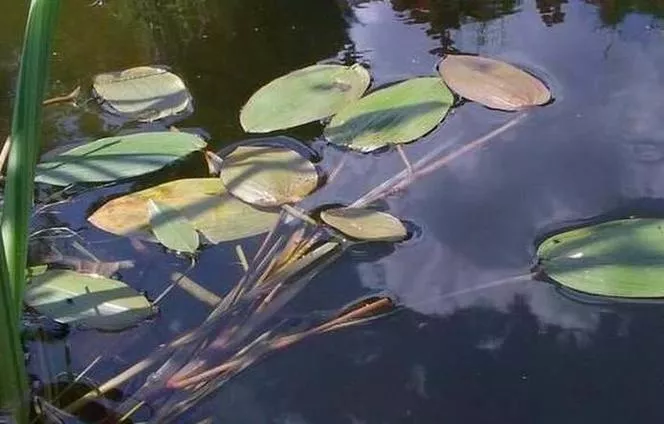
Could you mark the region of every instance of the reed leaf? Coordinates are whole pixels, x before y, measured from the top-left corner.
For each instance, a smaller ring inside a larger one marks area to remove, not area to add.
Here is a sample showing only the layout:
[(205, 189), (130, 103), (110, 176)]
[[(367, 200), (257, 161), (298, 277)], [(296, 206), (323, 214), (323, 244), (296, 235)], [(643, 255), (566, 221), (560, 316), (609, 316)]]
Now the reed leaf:
[(42, 103), (46, 88), (49, 62), (51, 54), (51, 44), (60, 2), (59, 0), (32, 0), (29, 9), (16, 91), (11, 132), (11, 148), (7, 170), (2, 218), (0, 222), (1, 232), (0, 255), (0, 317), (3, 327), (0, 333), (0, 367), (3, 377), (0, 381), (0, 406), (12, 414), (16, 423), (28, 423), (28, 383), (21, 343), (19, 323), (22, 311), (22, 301), (25, 284), (29, 222), (33, 203), (34, 173), (40, 146)]
[(16, 321), (20, 317), (25, 279), (25, 268), (27, 257), (28, 228), (33, 201), (35, 167), (40, 150), (42, 106), (48, 79), (49, 60), (51, 56), (51, 42), (55, 26), (60, 0), (32, 0), (29, 11), (18, 79), (11, 131), (11, 149), (8, 162), (3, 212), (1, 226), (10, 284), (10, 290), (13, 301), (13, 311)]
[(3, 377), (0, 381), (0, 409), (14, 415), (17, 422), (22, 423), (27, 420), (27, 398), (28, 390), (27, 377), (21, 343), (19, 324), (13, 311), (13, 300), (2, 240), (0, 237), (0, 322), (4, 323), (0, 334), (0, 367)]

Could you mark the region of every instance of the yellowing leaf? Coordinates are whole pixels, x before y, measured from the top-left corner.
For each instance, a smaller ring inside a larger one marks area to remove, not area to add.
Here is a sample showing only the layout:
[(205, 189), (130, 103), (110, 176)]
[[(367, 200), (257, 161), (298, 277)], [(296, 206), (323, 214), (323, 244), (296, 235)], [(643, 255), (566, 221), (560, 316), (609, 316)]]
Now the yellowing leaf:
[(318, 182), (318, 174), (314, 165), (308, 160), (293, 150), (278, 147), (258, 146), (243, 146), (237, 148), (229, 155), (223, 159), (220, 175), (221, 180), (230, 193), (246, 202), (260, 206), (275, 206), (299, 201), (316, 189)]
[(400, 241), (406, 238), (407, 234), (407, 230), (401, 221), (389, 214), (368, 209), (360, 208), (345, 207), (325, 210), (320, 215), (323, 222), (352, 238), (365, 241)]
[(278, 219), (278, 213), (259, 210), (235, 198), (227, 192), (219, 178), (193, 178), (173, 181), (111, 200), (94, 212), (87, 220), (100, 229), (122, 236), (135, 236), (152, 240), (150, 229), (147, 205), (149, 200), (153, 199), (170, 207), (189, 220), (197, 230), (213, 243), (234, 240), (252, 236), (269, 231)]

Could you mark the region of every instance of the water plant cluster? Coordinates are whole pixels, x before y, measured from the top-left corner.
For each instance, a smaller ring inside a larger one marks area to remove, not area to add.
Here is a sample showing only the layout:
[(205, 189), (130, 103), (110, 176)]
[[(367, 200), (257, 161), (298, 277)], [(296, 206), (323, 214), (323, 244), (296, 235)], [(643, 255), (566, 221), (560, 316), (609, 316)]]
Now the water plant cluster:
[[(0, 366), (13, 372), (0, 386), (0, 402), (20, 422), (27, 422), (28, 405), (34, 404), (36, 418), (76, 423), (85, 407), (131, 381), (139, 388), (107, 408), (117, 422), (129, 421), (148, 406), (152, 412), (142, 421), (160, 423), (173, 421), (239, 373), (266, 356), (308, 338), (362, 323), (399, 308), (396, 301), (386, 296), (361, 299), (305, 328), (283, 331), (270, 326), (270, 319), (319, 273), (351, 247), (366, 243), (397, 243), (409, 237), (403, 220), (372, 206), (377, 201), (498, 137), (553, 100), (548, 86), (531, 73), (498, 59), (460, 54), (445, 55), (431, 75), (422, 75), (381, 87), (371, 87), (371, 73), (361, 64), (314, 64), (278, 78), (257, 89), (237, 115), (245, 132), (263, 135), (213, 153), (205, 139), (172, 125), (179, 119), (194, 113), (194, 102), (183, 79), (163, 66), (142, 66), (94, 76), (89, 94), (77, 89), (71, 95), (44, 101), (50, 46), (58, 0), (32, 0), (19, 78), (12, 132), (5, 145), (9, 155), (3, 199), (0, 302), (7, 335), (0, 338)], [(233, 243), (245, 273), (228, 293), (211, 293), (183, 274), (159, 296), (151, 299), (108, 273), (68, 269), (57, 263), (27, 264), (30, 219), (50, 202), (33, 205), (34, 183), (59, 188), (65, 197), (79, 187), (89, 190), (141, 178), (196, 155), (209, 176), (174, 180), (108, 200), (87, 217), (90, 224), (113, 235), (161, 244), (173, 254), (188, 257), (195, 268), (197, 252), (209, 245)], [(195, 329), (179, 336), (105, 382), (97, 382), (74, 400), (65, 402), (61, 393), (27, 399), (29, 393), (20, 338), (20, 324), (24, 306), (60, 324), (106, 331), (118, 331), (141, 324), (157, 313), (157, 304), (177, 286), (212, 306), (212, 313)], [(617, 220), (554, 235), (539, 244), (537, 272), (557, 284), (590, 295), (626, 298), (662, 297), (660, 260), (664, 251), (660, 219)], [(318, 205), (310, 210), (297, 205), (324, 184), (334, 184), (333, 174), (325, 176), (309, 154), (308, 144), (283, 134), (296, 127), (314, 122), (322, 123), (321, 138), (350, 155), (398, 150), (405, 168), (348, 205)], [(40, 110), (50, 103), (78, 102), (83, 95), (93, 99), (103, 111), (135, 123), (170, 121), (170, 131), (132, 130), (40, 156)], [(468, 102), (475, 102), (512, 118), (498, 128), (450, 153), (434, 142), (427, 153), (412, 164), (404, 147), (435, 130), (452, 110)], [(239, 240), (263, 236), (259, 250), (248, 259)]]

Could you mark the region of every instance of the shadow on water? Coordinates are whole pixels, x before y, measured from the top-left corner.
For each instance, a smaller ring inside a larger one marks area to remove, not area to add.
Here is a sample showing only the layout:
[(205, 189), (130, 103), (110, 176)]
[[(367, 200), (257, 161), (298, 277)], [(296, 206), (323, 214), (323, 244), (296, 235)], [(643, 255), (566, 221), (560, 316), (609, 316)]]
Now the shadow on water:
[(166, 9), (157, 2), (125, 2), (126, 11), (151, 26), (159, 61), (178, 64), (174, 70), (187, 76), (187, 83), (196, 101), (195, 125), (202, 126), (215, 134), (222, 133), (225, 141), (239, 138), (244, 135), (239, 126), (238, 115), (240, 108), (253, 92), (268, 81), (293, 70), (326, 59), (333, 59), (350, 44), (346, 31), (342, 2), (327, 0), (313, 2), (306, 0), (279, 2), (255, 0), (229, 1), (204, 0), (200, 1), (188, 0), (178, 7), (176, 2)]

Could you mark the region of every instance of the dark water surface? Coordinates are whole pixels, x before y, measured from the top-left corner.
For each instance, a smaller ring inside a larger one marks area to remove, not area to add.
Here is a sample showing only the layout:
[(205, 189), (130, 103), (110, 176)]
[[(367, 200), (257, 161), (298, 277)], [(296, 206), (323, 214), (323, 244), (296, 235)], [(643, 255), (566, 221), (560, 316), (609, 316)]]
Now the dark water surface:
[[(300, 315), (336, 308), (366, 294), (388, 292), (407, 308), (368, 325), (321, 336), (270, 357), (235, 379), (181, 422), (193, 422), (213, 415), (213, 422), (305, 424), (372, 423), (651, 423), (664, 421), (664, 305), (591, 304), (567, 297), (550, 284), (527, 279), (452, 297), (454, 292), (526, 275), (534, 262), (535, 241), (546, 233), (581, 221), (605, 216), (664, 215), (664, 23), (664, 3), (658, 0), (522, 0), (402, 0), (382, 1), (322, 0), (109, 0), (101, 7), (89, 7), (85, 0), (65, 0), (54, 56), (52, 95), (65, 93), (100, 72), (153, 63), (166, 64), (185, 79), (195, 99), (195, 114), (177, 125), (204, 133), (218, 146), (247, 137), (238, 124), (238, 109), (255, 89), (282, 73), (320, 61), (360, 62), (370, 67), (376, 86), (419, 75), (430, 75), (443, 53), (457, 51), (501, 58), (531, 70), (551, 86), (556, 102), (538, 110), (483, 149), (467, 154), (388, 199), (384, 206), (416, 227), (415, 237), (393, 249), (371, 246), (356, 249), (319, 275), (283, 314)], [(85, 193), (47, 217), (39, 225), (67, 225), (78, 231), (102, 260), (137, 260), (134, 267), (120, 272), (123, 279), (139, 289), (159, 294), (172, 271), (183, 271), (189, 264), (152, 245), (138, 246), (90, 227), (84, 218), (108, 196), (182, 175), (202, 175), (199, 165), (170, 170), (148, 181)], [(110, 355), (91, 375), (102, 380), (187, 328), (197, 325), (210, 310), (181, 294), (165, 299), (159, 319), (121, 334), (74, 332), (69, 339), (74, 371), (80, 371), (99, 354)], [(402, 167), (395, 152), (367, 155), (345, 153), (320, 143), (321, 126), (312, 125), (287, 133), (315, 143), (328, 170), (344, 155), (352, 156), (337, 180), (310, 199), (311, 204), (351, 201)], [(440, 142), (456, 148), (505, 123), (514, 116), (468, 104), (454, 111), (437, 130), (404, 150), (415, 159)], [(59, 106), (46, 112), (46, 142), (52, 146), (93, 139), (130, 128), (89, 106), (79, 110)], [(0, 17), (0, 133), (6, 133), (26, 2), (10, 1)], [(206, 249), (190, 278), (222, 294), (242, 275), (231, 245)], [(46, 346), (54, 365), (62, 362), (62, 344)], [(242, 246), (253, 253), (259, 240), (248, 240)]]

